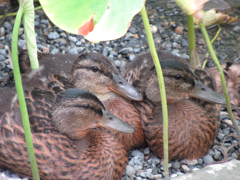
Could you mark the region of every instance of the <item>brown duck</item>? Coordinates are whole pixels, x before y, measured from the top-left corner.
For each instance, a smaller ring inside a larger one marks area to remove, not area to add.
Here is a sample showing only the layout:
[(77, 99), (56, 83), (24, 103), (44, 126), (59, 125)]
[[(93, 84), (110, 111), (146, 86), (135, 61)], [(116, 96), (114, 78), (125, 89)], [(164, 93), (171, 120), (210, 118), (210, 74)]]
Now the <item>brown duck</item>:
[[(35, 83), (34, 86), (51, 89), (56, 85), (66, 88), (71, 88), (73, 87), (83, 89), (89, 91), (97, 96), (108, 110), (114, 115), (120, 119), (134, 127), (136, 133), (130, 134), (126, 134), (111, 130), (123, 144), (126, 151), (128, 151), (133, 148), (138, 148), (144, 146), (145, 140), (139, 113), (130, 100), (134, 100), (139, 101), (143, 99), (142, 94), (138, 92), (135, 88), (127, 83), (121, 76), (116, 68), (109, 59), (99, 53), (85, 53), (74, 59), (74, 55), (54, 55), (56, 56), (43, 55), (39, 56), (40, 68), (38, 71), (34, 71), (30, 70), (28, 56), (23, 52), (20, 56), (21, 71), (24, 75), (24, 84), (31, 84)], [(52, 72), (52, 68), (56, 74), (65, 72), (64, 76), (51, 74)], [(57, 66), (54, 70), (54, 65), (56, 62)], [(27, 85), (29, 89), (33, 89)]]
[[(212, 144), (218, 130), (219, 123), (220, 107), (217, 103), (224, 104), (225, 102), (225, 98), (213, 91), (214, 85), (212, 80), (205, 71), (196, 69), (194, 74), (192, 71), (187, 61), (183, 59), (162, 51), (158, 51), (158, 57), (159, 57), (163, 73), (166, 91), (168, 109), (169, 127), (169, 160), (176, 159), (188, 159), (190, 160), (200, 158), (206, 155)], [(133, 102), (139, 111), (142, 119), (142, 124), (147, 142), (152, 151), (161, 158), (163, 158), (163, 126), (161, 101), (156, 71), (155, 70), (150, 53), (146, 53), (138, 56), (136, 58), (128, 67), (125, 74), (127, 81), (143, 93), (145, 97), (143, 102)], [(200, 81), (202, 81), (209, 87), (207, 87)]]
[[(96, 96), (87, 91), (78, 89), (69, 89), (65, 91), (59, 92), (57, 96), (52, 91), (46, 90), (36, 89), (26, 94), (27, 104), (39, 105), (29, 111), (31, 116), (35, 116), (38, 121), (39, 126), (43, 128), (43, 132), (35, 131), (32, 126), (32, 134), (37, 163), (41, 179), (50, 179), (54, 180), (59, 179), (106, 179), (110, 180), (115, 179), (117, 180), (121, 178), (124, 172), (127, 161), (126, 151), (123, 149), (123, 145), (114, 137), (110, 134), (100, 129), (107, 128), (113, 129), (127, 133), (133, 133), (134, 129), (108, 112)], [(20, 113), (17, 103), (13, 103), (17, 106), (12, 106), (11, 111), (4, 114), (1, 119), (0, 124), (0, 163), (1, 167), (6, 167), (16, 173), (26, 176), (31, 176), (31, 172), (24, 136), (24, 132), (21, 119), (19, 115)], [(12, 102), (16, 101), (15, 97)]]

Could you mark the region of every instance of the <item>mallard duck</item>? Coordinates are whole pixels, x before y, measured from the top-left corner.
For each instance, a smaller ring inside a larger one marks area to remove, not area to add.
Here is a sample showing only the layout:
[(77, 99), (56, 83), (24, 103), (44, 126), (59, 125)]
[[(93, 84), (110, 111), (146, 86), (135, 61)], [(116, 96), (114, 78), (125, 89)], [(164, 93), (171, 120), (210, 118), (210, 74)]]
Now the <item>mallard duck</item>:
[[(24, 84), (35, 84), (34, 86), (51, 89), (53, 87), (57, 84), (64, 88), (71, 88), (73, 87), (83, 89), (89, 91), (97, 96), (108, 110), (117, 117), (135, 128), (135, 133), (131, 134), (127, 134), (121, 133), (111, 130), (120, 140), (124, 145), (125, 150), (128, 151), (133, 148), (143, 147), (145, 143), (145, 140), (141, 122), (140, 116), (137, 110), (131, 102), (131, 100), (139, 101), (143, 99), (142, 94), (138, 92), (135, 88), (127, 83), (122, 77), (111, 61), (107, 58), (99, 53), (84, 53), (74, 59), (70, 59), (75, 56), (66, 54), (67, 55), (55, 56), (43, 55), (39, 58), (40, 66), (41, 68), (37, 71), (33, 71), (29, 70), (30, 66), (29, 65), (28, 57), (24, 52), (20, 57), (21, 70), (24, 75)], [(58, 64), (57, 69), (54, 70), (54, 73), (60, 73), (65, 70), (65, 76), (57, 75), (49, 75), (54, 67), (54, 62)], [(60, 66), (59, 64), (64, 62), (68, 62), (67, 65)], [(71, 65), (73, 69), (69, 69)], [(58, 63), (59, 59), (61, 63)]]
[[(134, 133), (134, 128), (114, 116), (106, 110), (104, 106), (98, 98), (88, 91), (77, 89), (70, 89), (59, 92), (56, 96), (52, 91), (46, 90), (36, 89), (26, 94), (27, 104), (36, 103), (39, 105), (35, 109), (38, 113), (34, 115), (40, 126), (50, 126), (49, 131), (39, 132), (32, 129), (32, 134), (34, 147), (40, 178), (49, 180), (64, 179), (115, 179), (117, 180), (121, 178), (124, 172), (127, 161), (126, 151), (123, 149), (123, 145), (112, 135), (101, 130), (103, 128), (108, 128), (127, 133)], [(14, 172), (26, 177), (31, 175), (31, 171), (25, 141), (23, 128), (19, 109), (16, 101), (10, 112), (6, 112), (2, 117), (0, 123), (0, 163), (1, 167), (6, 167)], [(17, 97), (12, 100), (17, 101)]]
[[(214, 83), (205, 71), (196, 69), (194, 74), (190, 68), (190, 66), (186, 60), (164, 52), (162, 51), (158, 51), (158, 55), (160, 60), (164, 78), (168, 108), (169, 130), (169, 160), (176, 159), (187, 159), (191, 160), (200, 158), (207, 154), (212, 144), (218, 130), (219, 123), (220, 107), (217, 103), (221, 104), (225, 104), (225, 98), (212, 90)], [(163, 119), (161, 101), (157, 76), (150, 53), (146, 53), (138, 56), (136, 58), (127, 68), (124, 76), (126, 80), (144, 94), (144, 101), (140, 102), (133, 102), (141, 114), (142, 123), (147, 143), (152, 151), (161, 158), (163, 158)], [(205, 82), (208, 86), (207, 88), (201, 81)]]

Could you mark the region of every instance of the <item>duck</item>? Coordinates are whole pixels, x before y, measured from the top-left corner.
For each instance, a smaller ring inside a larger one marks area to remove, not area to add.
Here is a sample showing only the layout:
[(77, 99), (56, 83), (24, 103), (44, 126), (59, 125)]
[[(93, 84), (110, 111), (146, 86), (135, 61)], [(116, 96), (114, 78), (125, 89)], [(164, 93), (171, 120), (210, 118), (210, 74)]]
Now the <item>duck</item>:
[[(225, 104), (226, 102), (224, 97), (214, 91), (215, 84), (206, 71), (199, 69), (192, 69), (189, 63), (184, 59), (163, 51), (159, 50), (157, 52), (160, 62), (163, 74), (165, 86), (168, 111), (168, 139), (169, 143), (168, 147), (169, 153), (169, 161), (177, 159), (180, 160), (185, 159), (192, 160), (200, 158), (207, 154), (212, 145), (218, 131), (218, 128), (220, 124), (220, 104)], [(163, 118), (161, 100), (158, 81), (156, 72), (151, 55), (149, 52), (138, 55), (130, 64), (129, 64), (123, 77), (132, 85), (142, 93), (144, 97), (144, 101), (134, 101), (135, 106), (139, 111), (141, 118), (146, 141), (152, 152), (160, 158), (164, 158), (163, 149)]]
[[(39, 70), (31, 70), (28, 56), (25, 51), (19, 54), (20, 67), (24, 82), (25, 90), (36, 88), (46, 88), (52, 91), (55, 86), (59, 86), (65, 89), (72, 88), (77, 88), (86, 90), (97, 96), (107, 109), (115, 116), (134, 127), (135, 131), (133, 134), (127, 134), (112, 130), (107, 130), (116, 136), (123, 144), (124, 148), (127, 152), (133, 149), (140, 148), (145, 146), (145, 139), (140, 116), (138, 111), (130, 100), (141, 101), (143, 98), (141, 93), (128, 83), (126, 81), (120, 74), (112, 62), (107, 58), (101, 54), (92, 52), (82, 54), (77, 56), (69, 55), (69, 54), (50, 56), (51, 55), (39, 54), (39, 60), (40, 66)], [(54, 64), (58, 64), (55, 70), (51, 71), (54, 69)], [(68, 63), (59, 65), (66, 62)]]
[[(34, 149), (40, 178), (44, 180), (67, 179), (99, 179), (117, 180), (121, 178), (125, 170), (127, 163), (127, 154), (122, 145), (114, 136), (102, 130), (105, 128), (113, 129), (125, 133), (134, 133), (134, 128), (116, 117), (106, 110), (102, 103), (96, 96), (89, 92), (81, 89), (72, 88), (65, 90), (59, 91), (57, 95), (50, 90), (35, 89), (26, 94), (27, 104), (38, 103), (38, 114), (35, 114), (36, 119), (41, 120), (37, 122), (43, 125), (48, 124), (53, 127), (49, 131), (43, 132), (35, 131), (33, 127), (31, 129)], [(17, 105), (17, 99), (15, 96), (12, 100), (16, 106), (12, 106), (10, 111), (4, 113), (0, 120), (0, 166), (7, 168), (20, 175), (26, 177), (32, 177), (24, 135), (24, 131), (19, 108)], [(39, 104), (40, 99), (42, 103)]]

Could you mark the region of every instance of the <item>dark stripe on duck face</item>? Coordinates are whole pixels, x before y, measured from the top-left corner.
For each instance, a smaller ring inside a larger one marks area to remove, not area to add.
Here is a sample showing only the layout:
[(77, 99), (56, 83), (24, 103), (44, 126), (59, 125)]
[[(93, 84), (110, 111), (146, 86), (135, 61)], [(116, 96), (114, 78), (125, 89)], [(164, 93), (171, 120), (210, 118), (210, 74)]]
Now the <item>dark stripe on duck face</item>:
[[(187, 78), (189, 79), (182, 77), (180, 79), (179, 77), (179, 81), (181, 79), (188, 84), (190, 84), (193, 88), (195, 85), (195, 83), (193, 78)], [(164, 77), (170, 77), (171, 78), (178, 79), (178, 77), (174, 75), (164, 75)]]
[(162, 60), (164, 61), (160, 61), (160, 62), (162, 69), (166, 68), (182, 71), (186, 71), (191, 74), (194, 78), (198, 79), (197, 77), (187, 66), (180, 62), (172, 60)]
[[(79, 104), (70, 106), (68, 107), (73, 107), (85, 109), (90, 109), (101, 116), (103, 115), (103, 113), (101, 109), (97, 109), (92, 107), (87, 104), (81, 105), (77, 105)], [(88, 105), (88, 108), (87, 106)]]
[[(97, 72), (104, 75), (105, 76), (106, 76), (112, 79), (113, 77), (111, 72), (105, 72), (99, 69)], [(92, 70), (93, 67), (91, 66), (82, 66), (77, 68), (78, 69), (85, 69)], [(118, 74), (118, 73), (117, 72), (117, 74)]]
[(56, 99), (55, 103), (59, 103), (63, 101), (71, 100), (79, 98), (83, 99), (87, 99), (92, 100), (97, 103), (101, 105), (103, 108), (104, 109), (105, 109), (104, 106), (100, 100), (93, 94), (88, 91), (86, 91), (81, 89), (71, 88), (73, 89), (68, 89), (59, 93), (56, 98)]
[(102, 64), (106, 64), (104, 65), (109, 68), (106, 69), (110, 69), (112, 73), (118, 74), (118, 72), (116, 68), (111, 62), (110, 60), (101, 54), (100, 53), (96, 53), (90, 52), (92, 53), (86, 53), (79, 56), (76, 62), (81, 62), (79, 61), (87, 60)]

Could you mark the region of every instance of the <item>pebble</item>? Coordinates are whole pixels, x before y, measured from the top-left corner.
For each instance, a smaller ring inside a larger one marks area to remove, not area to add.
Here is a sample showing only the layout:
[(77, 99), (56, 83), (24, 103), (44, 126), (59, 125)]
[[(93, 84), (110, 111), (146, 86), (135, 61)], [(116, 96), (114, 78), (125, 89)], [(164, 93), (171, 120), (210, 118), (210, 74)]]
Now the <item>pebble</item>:
[(73, 42), (77, 42), (77, 38), (73, 36), (69, 36), (68, 39)]
[(1, 53), (0, 55), (0, 61), (6, 60), (5, 59), (5, 58)]
[(4, 28), (10, 31), (14, 30), (13, 29), (13, 27), (7, 20), (3, 25)]
[(198, 45), (205, 45), (205, 40), (202, 38), (198, 38), (196, 42)]
[(52, 40), (55, 39), (59, 38), (61, 36), (56, 32), (50, 32), (48, 35), (48, 39)]
[(4, 36), (5, 35), (5, 31), (4, 27), (0, 27), (0, 37)]
[(134, 168), (132, 166), (128, 165), (126, 167), (126, 172), (125, 170), (126, 174), (126, 175), (131, 176), (135, 174), (136, 172)]
[(73, 48), (69, 50), (68, 53), (73, 54), (78, 54), (78, 52), (76, 48)]
[(183, 168), (184, 173), (186, 173), (190, 171), (189, 167), (186, 165), (182, 165), (182, 170)]
[(49, 20), (45, 19), (43, 19), (39, 22), (42, 24), (46, 24), (46, 26), (49, 22)]
[(132, 53), (129, 57), (129, 60), (132, 61), (134, 60), (136, 56), (133, 54)]
[(18, 48), (21, 50), (26, 50), (27, 49), (26, 42), (27, 41), (23, 40), (19, 39), (18, 42)]
[(121, 60), (115, 60), (114, 63), (117, 68), (120, 68), (122, 64)]
[(240, 31), (240, 26), (235, 26), (232, 30), (235, 32), (239, 33)]
[(108, 50), (109, 48), (108, 47), (104, 47), (102, 51), (102, 54), (105, 56), (109, 55), (108, 54)]
[(213, 159), (212, 156), (208, 155), (205, 155), (203, 158), (203, 162), (208, 165), (208, 164), (212, 164), (213, 163)]
[(50, 54), (54, 55), (55, 54), (59, 53), (60, 52), (59, 49), (54, 48), (54, 49), (51, 50)]
[(67, 44), (67, 40), (63, 38), (59, 38), (54, 41), (57, 42), (61, 45), (63, 45)]
[(179, 161), (175, 161), (173, 165), (173, 168), (176, 170), (180, 169), (181, 165)]
[(144, 159), (144, 155), (143, 152), (142, 152), (138, 150), (133, 150), (131, 153), (132, 156), (134, 157), (138, 157), (142, 159)]
[(118, 53), (120, 54), (124, 54), (125, 55), (129, 54), (133, 52), (133, 48), (131, 47), (127, 47), (129, 48), (124, 48), (119, 51)]

